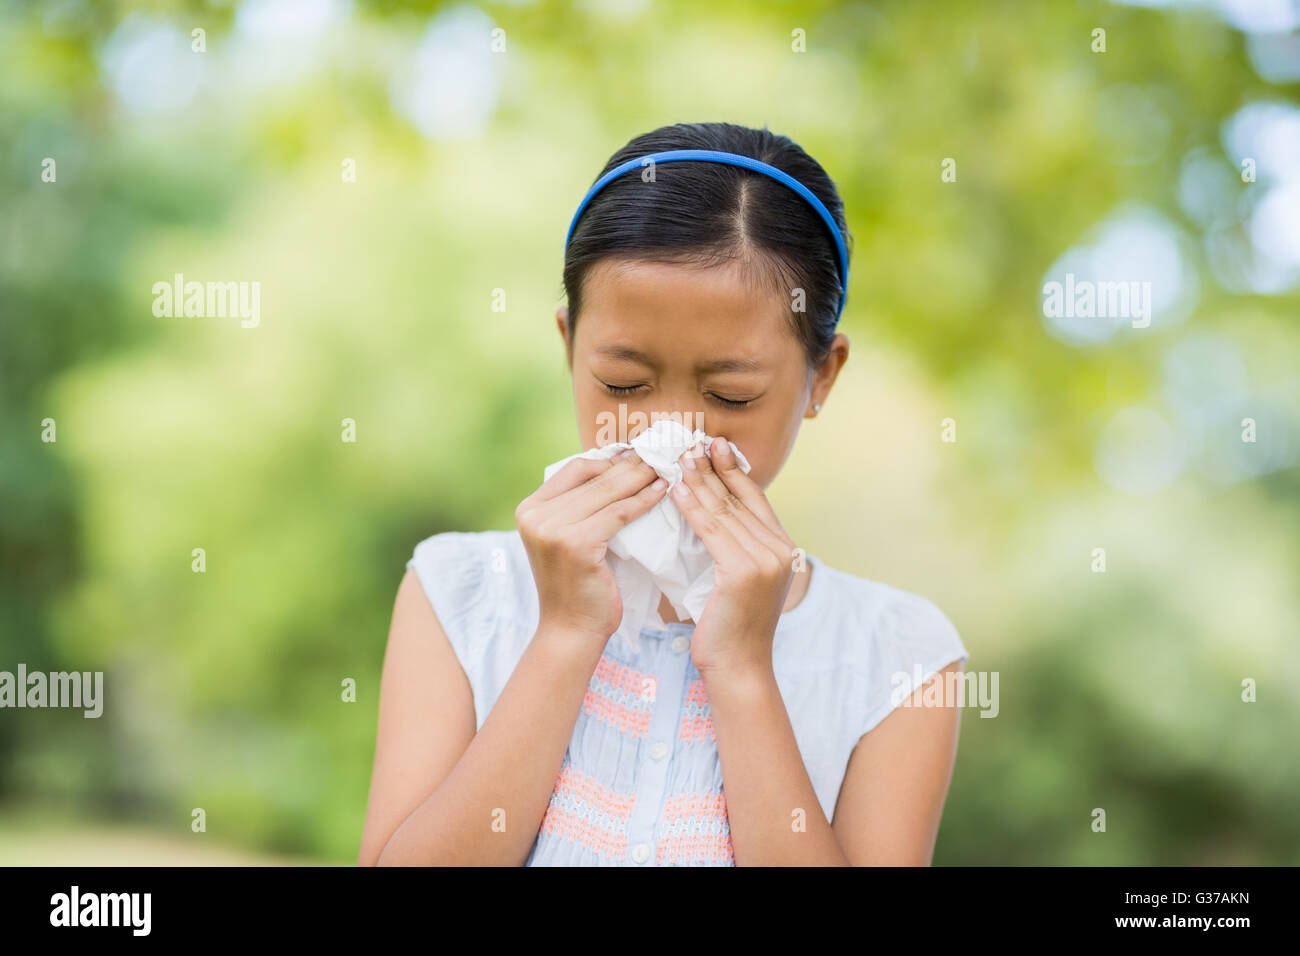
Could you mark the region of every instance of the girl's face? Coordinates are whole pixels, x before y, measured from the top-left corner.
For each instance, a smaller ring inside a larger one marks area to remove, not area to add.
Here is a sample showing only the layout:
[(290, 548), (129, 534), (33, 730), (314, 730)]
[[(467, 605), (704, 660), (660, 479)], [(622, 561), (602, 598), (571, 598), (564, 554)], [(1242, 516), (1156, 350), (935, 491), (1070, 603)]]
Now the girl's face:
[[(584, 306), (571, 344), (568, 340), (566, 306), (557, 311), (557, 322), (568, 353), (583, 449), (613, 441), (629, 441), (659, 416), (676, 415), (682, 424), (734, 442), (751, 464), (750, 478), (765, 489), (783, 466), (804, 418), (813, 416), (812, 404), (823, 404), (848, 352), (848, 337), (837, 333), (827, 362), (810, 374), (803, 349), (788, 326), (789, 301), (768, 290), (755, 288), (735, 265), (710, 268), (610, 258), (598, 262), (589, 270), (584, 286)], [(606, 422), (628, 421), (627, 435), (614, 435)], [(636, 412), (644, 413), (644, 420), (631, 420)]]

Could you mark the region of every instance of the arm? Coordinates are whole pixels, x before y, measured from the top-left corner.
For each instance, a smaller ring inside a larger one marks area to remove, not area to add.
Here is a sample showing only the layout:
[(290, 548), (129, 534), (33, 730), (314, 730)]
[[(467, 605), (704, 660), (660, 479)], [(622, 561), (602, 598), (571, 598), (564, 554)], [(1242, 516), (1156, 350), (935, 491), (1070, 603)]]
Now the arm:
[(375, 760), (365, 825), (358, 857), (359, 865), (521, 865), (527, 859), (548, 804), (589, 681), (602, 649), (539, 628), (477, 735), (472, 691), (453, 649), (413, 572), (407, 571), (399, 588), (383, 668)]
[[(899, 707), (861, 740), (854, 751), (840, 792), (833, 824), (827, 823), (804, 765), (773, 672), (763, 670), (744, 675), (734, 672), (705, 680), (723, 773), (733, 844), (737, 865), (800, 866), (929, 865), (955, 756), (960, 711), (954, 706), (920, 707), (924, 684), (913, 692), (911, 707)], [(931, 678), (962, 669), (962, 661), (956, 661)], [(796, 809), (802, 809), (803, 831), (793, 828)]]
[[(710, 676), (711, 672), (702, 671), (719, 754), (736, 865), (752, 866), (844, 866), (850, 864), (822, 810), (803, 761), (773, 670), (766, 667), (752, 670), (729, 670)], [(796, 829), (796, 819), (802, 822), (802, 829)]]
[[(833, 827), (841, 845), (854, 865), (930, 865), (953, 768), (958, 741), (960, 708), (945, 699), (942, 706), (919, 706), (926, 682), (912, 693), (911, 707), (899, 707), (862, 738), (852, 754), (837, 804)], [(946, 680), (944, 673), (961, 674), (964, 663), (958, 659), (938, 672), (930, 680)]]

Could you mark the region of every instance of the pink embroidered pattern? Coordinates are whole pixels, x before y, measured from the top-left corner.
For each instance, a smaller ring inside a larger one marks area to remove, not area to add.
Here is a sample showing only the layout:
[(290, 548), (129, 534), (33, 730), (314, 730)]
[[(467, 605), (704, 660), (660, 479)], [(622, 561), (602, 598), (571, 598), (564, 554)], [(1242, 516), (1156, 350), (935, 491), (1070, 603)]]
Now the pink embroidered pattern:
[(583, 713), (635, 738), (645, 736), (648, 731), (657, 687), (655, 676), (617, 663), (602, 654), (584, 697)]
[(539, 832), (562, 838), (597, 854), (613, 859), (624, 860), (627, 854), (627, 822), (633, 807), (636, 795), (621, 793), (599, 784), (595, 779), (568, 765), (561, 769)]
[(690, 684), (687, 691), (686, 700), (683, 706), (681, 723), (679, 729), (679, 739), (685, 741), (700, 741), (705, 739), (716, 740), (716, 736), (711, 718), (707, 697), (702, 679), (697, 679)]
[(661, 835), (656, 842), (656, 865), (689, 864), (735, 865), (725, 795), (721, 790), (675, 795), (665, 802), (660, 822)]

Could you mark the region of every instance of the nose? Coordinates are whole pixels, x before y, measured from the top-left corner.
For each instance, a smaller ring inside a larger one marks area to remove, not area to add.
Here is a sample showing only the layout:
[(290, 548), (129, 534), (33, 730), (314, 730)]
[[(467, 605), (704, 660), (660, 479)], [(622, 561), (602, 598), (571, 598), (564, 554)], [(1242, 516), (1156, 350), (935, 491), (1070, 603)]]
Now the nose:
[(716, 416), (720, 410), (710, 405), (701, 389), (701, 382), (692, 374), (664, 374), (656, 377), (651, 389), (643, 389), (626, 396), (605, 395), (597, 406), (597, 417), (594, 423), (596, 435), (606, 435), (610, 441), (631, 442), (652, 427), (657, 420), (666, 419), (677, 422), (689, 432), (699, 431), (714, 435), (721, 426), (719, 422), (710, 422), (706, 411)]
[[(625, 440), (631, 442), (638, 436), (654, 427), (657, 422), (664, 420), (672, 421), (689, 433), (700, 431), (708, 432), (703, 410), (690, 410), (689, 404), (684, 411), (681, 405), (671, 405), (667, 408), (653, 407), (648, 406), (628, 410), (628, 420)], [(676, 444), (677, 436), (672, 433), (664, 435), (664, 439)]]

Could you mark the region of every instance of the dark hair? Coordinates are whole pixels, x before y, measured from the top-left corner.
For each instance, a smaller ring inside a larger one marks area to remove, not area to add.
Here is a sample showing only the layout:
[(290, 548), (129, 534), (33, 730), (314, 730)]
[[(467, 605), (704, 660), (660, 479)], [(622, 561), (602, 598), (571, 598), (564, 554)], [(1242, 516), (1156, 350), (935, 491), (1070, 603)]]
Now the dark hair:
[[(825, 359), (836, 330), (841, 281), (837, 251), (824, 221), (804, 199), (787, 186), (761, 173), (728, 164), (689, 161), (655, 164), (654, 184), (646, 184), (637, 170), (630, 170), (602, 188), (584, 209), (566, 249), (563, 282), (568, 302), (568, 327), (570, 343), (581, 309), (584, 277), (597, 261), (608, 257), (710, 266), (736, 261), (758, 281), (789, 297), (791, 289), (804, 289), (806, 311), (791, 311), (792, 330), (803, 346), (810, 368)], [(707, 149), (737, 153), (771, 165), (800, 181), (823, 203), (836, 222), (851, 255), (852, 242), (836, 187), (822, 167), (789, 137), (727, 122), (671, 124), (633, 138), (610, 158), (596, 179), (624, 162), (654, 152), (677, 149)]]

